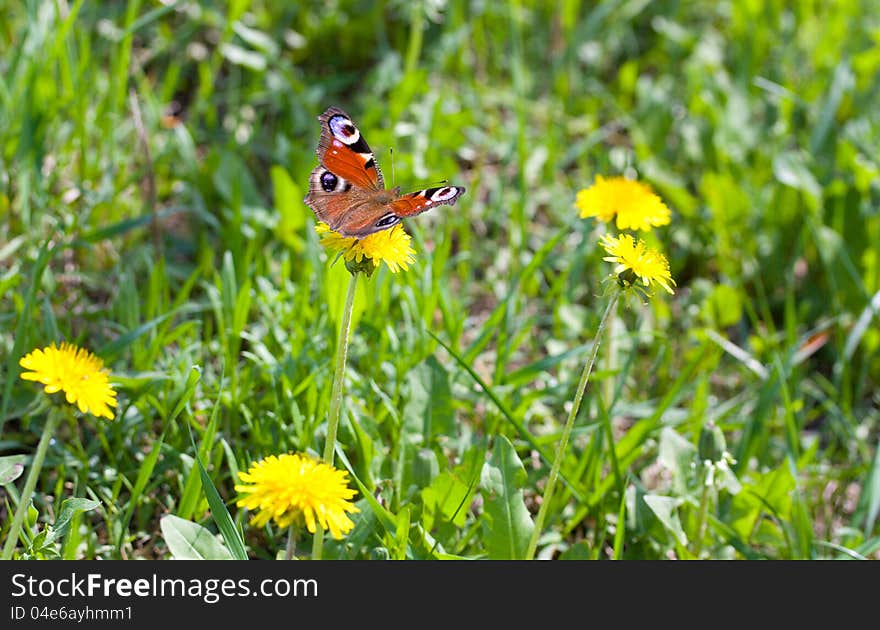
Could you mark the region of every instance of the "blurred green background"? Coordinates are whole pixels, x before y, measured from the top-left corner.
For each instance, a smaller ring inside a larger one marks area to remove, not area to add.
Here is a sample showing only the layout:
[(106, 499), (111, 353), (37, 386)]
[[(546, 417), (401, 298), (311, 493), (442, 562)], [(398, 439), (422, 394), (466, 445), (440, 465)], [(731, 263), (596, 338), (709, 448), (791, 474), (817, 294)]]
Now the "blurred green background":
[[(673, 222), (646, 237), (670, 258), (677, 294), (619, 312), (581, 411), (539, 553), (543, 557), (607, 558), (724, 557), (757, 558), (877, 557), (880, 472), (878, 454), (880, 259), (880, 4), (876, 2), (481, 1), (367, 2), (85, 2), (32, 0), (0, 3), (0, 341), (2, 349), (2, 454), (31, 453), (40, 433), (41, 417), (28, 413), (36, 388), (19, 380), (17, 360), (32, 348), (67, 339), (102, 355), (120, 387), (120, 407), (113, 423), (87, 418), (59, 434), (39, 483), (37, 531), (53, 523), (65, 497), (97, 499), (101, 507), (78, 515), (58, 549), (30, 549), (36, 557), (169, 557), (158, 519), (172, 513), (214, 529), (199, 483), (186, 426), (192, 427), (211, 477), (245, 534), (252, 557), (275, 557), (284, 533), (251, 529), (233, 502), (235, 473), (254, 459), (288, 450), (321, 452), (346, 275), (317, 244), (312, 213), (301, 201), (316, 160), (317, 116), (332, 104), (346, 109), (367, 138), (390, 184), (412, 191), (443, 180), (469, 189), (459, 202), (405, 222), (418, 254), (411, 270), (393, 275), (384, 268), (359, 287), (340, 438), (354, 472), (395, 521), (393, 528), (365, 503), (352, 536), (328, 548), (336, 557), (504, 557), (505, 536), (480, 473), (484, 461), (515, 474), (504, 496), (534, 514), (564, 417), (605, 303), (602, 281), (610, 271), (595, 243), (604, 226), (577, 217), (573, 197), (597, 176), (624, 175), (649, 183), (673, 210)], [(695, 474), (699, 433), (710, 420), (725, 433), (735, 481), (706, 497)], [(192, 365), (202, 369), (198, 388), (187, 394), (186, 381)]]

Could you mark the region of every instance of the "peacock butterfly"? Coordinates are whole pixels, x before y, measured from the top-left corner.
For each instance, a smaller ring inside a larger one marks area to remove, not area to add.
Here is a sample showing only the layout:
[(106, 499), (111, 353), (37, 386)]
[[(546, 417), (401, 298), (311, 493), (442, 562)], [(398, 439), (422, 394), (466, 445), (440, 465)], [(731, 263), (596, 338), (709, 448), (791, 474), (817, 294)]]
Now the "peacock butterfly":
[(358, 128), (347, 114), (337, 107), (330, 107), (318, 118), (322, 126), (317, 148), (319, 164), (310, 174), (309, 193), (303, 200), (314, 212), (318, 219), (343, 236), (360, 238), (391, 227), (403, 219), (417, 215), (439, 205), (452, 205), (466, 190), (460, 186), (449, 186), (430, 188), (400, 195), (400, 186), (389, 189), (385, 188), (383, 176), (371, 150)]

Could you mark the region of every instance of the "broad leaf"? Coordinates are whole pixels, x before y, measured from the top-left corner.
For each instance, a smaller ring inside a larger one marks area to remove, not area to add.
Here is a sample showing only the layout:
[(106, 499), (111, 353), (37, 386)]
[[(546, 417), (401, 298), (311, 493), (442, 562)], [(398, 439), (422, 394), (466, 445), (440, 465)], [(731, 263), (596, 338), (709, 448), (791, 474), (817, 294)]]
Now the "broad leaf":
[(181, 560), (233, 560), (231, 553), (217, 539), (210, 531), (198, 524), (173, 515), (166, 515), (159, 521), (163, 537), (174, 559)]
[(684, 501), (678, 498), (658, 495), (649, 494), (644, 496), (644, 501), (662, 524), (676, 539), (679, 544), (683, 546), (687, 545), (688, 541), (681, 524), (677, 511), (678, 506)]
[(447, 371), (434, 356), (430, 356), (407, 373), (410, 395), (403, 412), (405, 430), (408, 438), (414, 441), (430, 440), (434, 435), (452, 435), (455, 431), (455, 427), (451, 388)]
[(67, 530), (73, 517), (79, 513), (92, 510), (100, 506), (100, 502), (88, 499), (74, 497), (63, 500), (60, 512), (54, 523), (52, 530), (51, 540), (56, 540), (63, 536)]
[(8, 456), (0, 457), (0, 485), (5, 485), (11, 483), (21, 475), (24, 469), (24, 463), (26, 459), (26, 455), (12, 455)]
[(522, 489), (527, 479), (526, 471), (512, 444), (505, 436), (499, 436), (496, 440), (491, 459), (483, 466), (480, 485), (484, 501), (484, 511), (482, 515), (483, 540), (490, 559), (524, 559), (534, 524), (524, 502)]
[(697, 457), (697, 448), (673, 429), (667, 426), (661, 431), (658, 450), (658, 462), (672, 473), (673, 484), (676, 494), (683, 496), (688, 494), (688, 480), (694, 477), (694, 467)]

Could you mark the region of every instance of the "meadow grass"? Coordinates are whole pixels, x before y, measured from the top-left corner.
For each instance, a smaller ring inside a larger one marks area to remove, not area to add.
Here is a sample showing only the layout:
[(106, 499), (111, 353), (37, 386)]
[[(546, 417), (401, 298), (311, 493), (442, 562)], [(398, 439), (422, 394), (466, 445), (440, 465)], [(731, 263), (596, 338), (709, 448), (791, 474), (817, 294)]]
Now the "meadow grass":
[[(30, 0), (0, 5), (0, 539), (5, 545), (49, 415), (64, 399), (20, 378), (19, 360), (34, 349), (67, 340), (96, 354), (108, 367), (119, 398), (113, 421), (68, 409), (47, 442), (14, 556), (40, 558), (284, 557), (289, 533), (275, 524), (253, 527), (234, 487), (252, 462), (286, 452), (328, 457), (328, 418), (339, 412), (334, 465), (347, 471), (357, 507), (350, 533), (323, 541), (323, 558), (524, 558), (553, 558), (878, 558), (880, 500), (878, 313), (880, 302), (880, 6), (875, 2), (501, 2), (93, 2)], [(346, 109), (368, 140), (389, 184), (411, 191), (442, 181), (468, 188), (463, 198), (404, 223), (417, 255), (409, 270), (360, 276), (349, 305), (346, 264), (320, 245), (312, 212), (302, 201), (316, 160), (317, 116), (332, 104)], [(575, 196), (599, 177), (620, 175), (648, 183), (673, 212), (670, 224), (640, 235), (669, 258), (676, 294), (619, 303), (608, 321), (581, 405), (571, 407), (609, 298), (604, 281), (613, 270), (597, 242), (615, 226), (577, 215)], [(533, 528), (568, 415), (573, 423), (539, 532)], [(346, 363), (337, 371), (342, 320), (351, 317)], [(301, 527), (295, 554), (310, 558), (314, 537)]]

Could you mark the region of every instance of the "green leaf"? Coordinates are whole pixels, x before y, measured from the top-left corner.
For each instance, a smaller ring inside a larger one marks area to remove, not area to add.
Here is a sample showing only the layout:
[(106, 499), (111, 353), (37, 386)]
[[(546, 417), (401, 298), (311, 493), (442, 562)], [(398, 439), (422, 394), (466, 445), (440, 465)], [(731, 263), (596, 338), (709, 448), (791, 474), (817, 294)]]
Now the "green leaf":
[(471, 447), (462, 457), (462, 463), (450, 471), (445, 471), (436, 476), (429, 487), (423, 489), (421, 495), (424, 508), (422, 516), (422, 522), (425, 528), (430, 531), (436, 526), (448, 521), (458, 528), (464, 527), (473, 496), (476, 491), (480, 473), (485, 459), (486, 445), (478, 444)]
[(0, 485), (5, 485), (11, 483), (23, 473), (26, 455), (11, 455), (9, 456), (0, 457)]
[(406, 559), (406, 554), (408, 546), (409, 532), (411, 521), (411, 512), (409, 507), (403, 507), (397, 515), (397, 525), (394, 534), (394, 543), (389, 551), (393, 559), (402, 560)]
[(270, 174), (273, 186), (275, 205), (279, 218), (275, 231), (276, 236), (297, 253), (302, 253), (305, 248), (305, 240), (299, 233), (306, 225), (306, 214), (307, 206), (302, 202), (303, 196), (302, 189), (293, 181), (287, 171), (282, 167), (277, 165), (270, 168)]
[(150, 225), (158, 219), (164, 219), (180, 213), (180, 208), (173, 207), (152, 213), (151, 212), (100, 227), (84, 232), (71, 243), (75, 248), (123, 236), (137, 229)]
[[(178, 517), (189, 519), (194, 515), (201, 497), (201, 472), (195, 467), (191, 467), (184, 488), (177, 512)], [(212, 409), (210, 418), (202, 436), (199, 454), (200, 458), (210, 461), (211, 452), (215, 444), (215, 437), (217, 426), (219, 405), (215, 404)]]
[(409, 371), (408, 376), (410, 396), (403, 410), (405, 436), (415, 442), (427, 441), (438, 435), (450, 435), (455, 433), (455, 424), (451, 388), (447, 371), (433, 355)]
[(64, 500), (59, 513), (52, 528), (51, 533), (46, 540), (46, 545), (64, 536), (69, 526), (72, 519), (76, 514), (94, 509), (101, 505), (99, 501), (82, 498), (73, 497)]
[[(583, 344), (570, 349), (555, 355), (544, 357), (537, 361), (516, 370), (506, 375), (505, 379), (505, 383), (509, 385), (534, 382), (538, 378), (542, 378), (545, 373), (550, 371), (555, 368), (561, 363), (570, 359), (575, 358), (579, 359), (584, 356), (589, 349), (589, 344)], [(574, 319), (573, 323), (583, 321), (583, 308), (578, 308), (578, 318)], [(573, 305), (565, 305), (570, 308), (565, 310), (569, 310)], [(559, 311), (564, 311), (562, 306)]]
[(267, 62), (265, 56), (257, 52), (251, 51), (239, 46), (233, 44), (225, 43), (220, 46), (220, 53), (230, 62), (234, 64), (243, 66), (254, 71), (261, 71), (265, 70)]
[(589, 545), (584, 541), (579, 541), (573, 545), (559, 556), (559, 560), (588, 560), (593, 559)]
[(761, 518), (762, 514), (769, 513), (781, 522), (788, 522), (791, 518), (791, 496), (796, 490), (796, 483), (788, 466), (780, 466), (765, 473), (750, 472), (748, 483), (743, 484), (743, 489), (732, 498), (729, 515), (725, 520), (742, 540), (752, 542), (757, 536), (766, 540), (773, 538), (773, 544), (778, 544), (786, 537), (786, 532), (778, 527), (771, 519)]
[(222, 545), (210, 531), (198, 524), (173, 515), (166, 515), (160, 519), (160, 526), (163, 537), (174, 559), (181, 560), (227, 560), (234, 559), (228, 549)]
[(97, 351), (98, 355), (107, 360), (116, 355), (129, 346), (137, 339), (150, 332), (162, 323), (177, 314), (173, 311), (164, 314), (150, 321), (146, 322), (122, 335), (114, 341), (103, 346)]
[(794, 559), (814, 559), (812, 552), (814, 544), (814, 535), (812, 522), (810, 518), (808, 508), (804, 500), (804, 495), (801, 491), (797, 491), (792, 494), (791, 515), (790, 524), (793, 534), (792, 554)]
[(644, 501), (662, 524), (676, 539), (680, 545), (685, 546), (689, 543), (681, 524), (677, 511), (678, 506), (683, 502), (683, 499), (652, 494), (648, 494), (643, 497)]
[(483, 539), (490, 559), (524, 559), (534, 524), (524, 502), (522, 487), (526, 484), (527, 476), (522, 463), (510, 441), (505, 436), (497, 436), (491, 459), (483, 467), (480, 483), (480, 487), (484, 500), (484, 510), (482, 517)]
[(791, 151), (777, 154), (773, 161), (773, 174), (779, 182), (805, 193), (816, 203), (822, 197), (822, 188), (808, 167), (803, 154)]
[(864, 534), (868, 536), (873, 530), (880, 510), (880, 442), (875, 449), (875, 457), (865, 480), (863, 489), (853, 519), (854, 523), (861, 523)]
[(671, 471), (675, 494), (682, 496), (688, 494), (688, 480), (694, 476), (694, 464), (697, 458), (697, 448), (671, 428), (667, 427), (661, 430), (658, 451), (658, 462)]
[(836, 66), (815, 125), (812, 130), (809, 146), (812, 153), (817, 154), (821, 153), (834, 127), (835, 118), (846, 94), (852, 91), (855, 84), (855, 78), (848, 59), (843, 59)]
[(52, 543), (52, 531), (51, 527), (47, 527), (38, 533), (33, 539), (25, 552), (23, 553), (22, 558), (27, 559), (59, 559), (59, 555), (56, 547)]
[(371, 491), (367, 488), (359, 478), (347, 457), (341, 448), (339, 444), (336, 444), (335, 455), (342, 463), (357, 486), (360, 493), (372, 512), (381, 528), (387, 533), (392, 534), (396, 532), (398, 524), (395, 515), (378, 502)]
[(436, 453), (430, 449), (424, 448), (419, 448), (414, 452), (411, 464), (412, 466), (412, 482), (418, 488), (424, 488), (430, 485), (432, 481), (439, 473), (439, 463)]
[[(231, 553), (231, 557), (237, 560), (247, 560), (248, 558), (243, 539), (232, 518), (225, 504), (203, 464), (190, 427), (187, 423), (189, 435), (199, 472), (202, 486), (210, 509), (211, 516), (218, 528)], [(220, 393), (218, 390), (218, 399), (214, 404), (214, 414), (219, 406), (219, 399)]]
[[(435, 515), (439, 513), (446, 520), (451, 520), (457, 527), (464, 527), (467, 511), (458, 509), (467, 498), (471, 489), (451, 472), (446, 471), (437, 476), (429, 487), (422, 490), (422, 500), (426, 510)], [(426, 523), (426, 528), (430, 528), (433, 523)]]
[[(234, 206), (243, 203), (250, 206), (259, 206), (262, 202), (262, 198), (249, 169), (241, 156), (236, 152), (223, 149), (215, 159), (216, 168), (212, 173), (212, 181), (221, 197)], [(236, 52), (244, 50), (233, 46)], [(231, 47), (227, 46), (224, 50), (229, 51)]]
[(201, 368), (196, 365), (192, 365), (187, 375), (187, 379), (184, 390), (166, 421), (166, 427), (171, 424), (187, 405), (190, 399), (194, 393), (195, 389), (201, 378)]
[(737, 324), (742, 317), (743, 311), (741, 293), (731, 286), (724, 284), (714, 286), (711, 293), (701, 304), (701, 314), (709, 324), (716, 328), (721, 329)]
[(235, 21), (232, 26), (235, 33), (250, 45), (257, 49), (265, 51), (269, 56), (274, 57), (278, 55), (278, 45), (274, 40), (271, 35), (263, 31), (246, 26), (241, 21)]

